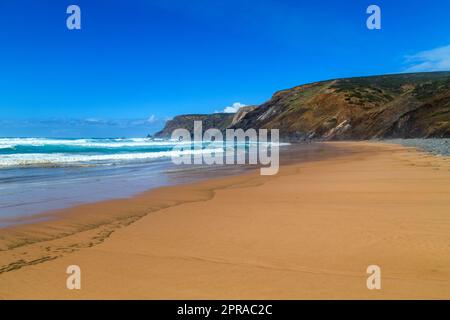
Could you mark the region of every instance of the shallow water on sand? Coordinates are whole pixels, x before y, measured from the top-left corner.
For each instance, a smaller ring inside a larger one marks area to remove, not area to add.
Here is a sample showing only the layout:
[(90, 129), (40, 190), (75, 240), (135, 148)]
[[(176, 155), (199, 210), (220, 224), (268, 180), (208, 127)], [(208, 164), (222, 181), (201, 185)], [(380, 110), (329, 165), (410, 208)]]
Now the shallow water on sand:
[[(190, 182), (218, 176), (234, 175), (258, 167), (254, 165), (216, 165), (212, 166), (200, 165), (175, 165), (167, 155), (133, 161), (122, 161), (121, 156), (126, 153), (133, 160), (132, 155), (155, 152), (159, 153), (164, 144), (165, 152), (172, 152), (163, 142), (152, 142), (150, 146), (145, 140), (129, 141), (117, 140), (112, 142), (108, 141), (64, 140), (61, 147), (61, 140), (26, 140), (14, 141), (10, 139), (2, 145), (3, 149), (0, 159), (4, 166), (0, 166), (0, 228), (22, 223), (29, 223), (42, 218), (36, 214), (83, 204), (112, 199), (130, 197), (153, 188)], [(104, 160), (98, 160), (98, 155), (108, 155)], [(51, 165), (41, 160), (57, 161)], [(17, 161), (25, 160), (30, 161), (25, 164)], [(65, 148), (65, 154), (60, 153), (62, 148)], [(13, 159), (15, 165), (9, 165)], [(282, 152), (288, 147), (281, 147)], [(35, 156), (37, 151), (40, 156)]]

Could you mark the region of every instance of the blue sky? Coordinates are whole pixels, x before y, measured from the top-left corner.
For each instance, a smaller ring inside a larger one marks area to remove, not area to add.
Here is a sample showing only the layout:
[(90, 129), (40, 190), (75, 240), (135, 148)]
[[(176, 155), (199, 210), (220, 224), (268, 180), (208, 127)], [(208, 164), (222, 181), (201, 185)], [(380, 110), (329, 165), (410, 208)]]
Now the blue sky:
[[(0, 136), (140, 136), (159, 129), (167, 118), (184, 113), (211, 113), (236, 104), (258, 104), (268, 100), (275, 91), (304, 83), (332, 78), (415, 71), (450, 70), (450, 4), (448, 0), (409, 1), (351, 0), (344, 1), (222, 0), (133, 0), (11, 0), (0, 2)], [(382, 30), (366, 29), (366, 8), (371, 4), (380, 5), (382, 12)], [(76, 3), (81, 9), (81, 30), (68, 30), (66, 26), (66, 7)]]

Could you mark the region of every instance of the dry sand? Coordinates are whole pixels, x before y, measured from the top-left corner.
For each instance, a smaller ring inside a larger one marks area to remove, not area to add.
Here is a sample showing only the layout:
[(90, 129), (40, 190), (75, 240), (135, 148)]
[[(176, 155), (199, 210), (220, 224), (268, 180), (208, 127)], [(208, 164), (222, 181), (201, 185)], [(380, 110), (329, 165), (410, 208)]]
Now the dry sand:
[[(282, 167), (278, 176), (262, 177), (257, 172), (191, 184), (154, 190), (131, 199), (108, 201), (67, 209), (52, 221), (0, 230), (0, 298), (49, 299), (109, 298), (192, 299), (311, 299), (450, 298), (450, 163), (448, 158), (439, 158), (401, 146), (371, 143), (327, 143), (322, 147), (335, 156)], [(75, 264), (82, 268), (82, 290), (67, 290), (66, 285), (66, 267)], [(382, 290), (368, 290), (366, 286), (366, 268), (370, 265), (381, 266)]]

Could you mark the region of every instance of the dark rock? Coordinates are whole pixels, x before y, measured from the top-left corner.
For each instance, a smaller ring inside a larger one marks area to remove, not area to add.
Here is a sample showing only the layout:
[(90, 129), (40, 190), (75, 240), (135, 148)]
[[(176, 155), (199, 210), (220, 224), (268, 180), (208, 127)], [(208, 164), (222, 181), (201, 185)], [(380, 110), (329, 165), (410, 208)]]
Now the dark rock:
[(330, 140), (361, 140), (377, 138), (411, 138), (450, 137), (450, 72), (432, 72), (426, 73), (388, 75), (331, 80), (308, 84), (277, 92), (270, 100), (257, 107), (247, 107), (235, 114), (189, 115), (179, 116), (168, 122), (163, 130), (154, 136), (159, 137), (169, 137), (173, 129), (181, 127), (193, 131), (193, 120), (204, 120), (204, 130), (214, 127), (223, 130), (227, 128), (244, 129), (254, 128), (279, 129), (281, 139), (287, 141), (307, 141), (311, 139)]

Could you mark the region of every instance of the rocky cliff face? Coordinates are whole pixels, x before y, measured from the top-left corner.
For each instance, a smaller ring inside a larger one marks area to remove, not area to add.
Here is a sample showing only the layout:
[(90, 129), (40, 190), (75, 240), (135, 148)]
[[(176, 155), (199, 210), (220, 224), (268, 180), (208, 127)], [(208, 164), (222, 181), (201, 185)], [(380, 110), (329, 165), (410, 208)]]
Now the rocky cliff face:
[[(433, 73), (402, 74), (332, 80), (303, 85), (275, 93), (271, 100), (257, 107), (250, 107), (232, 115), (221, 114), (196, 116), (207, 118), (206, 129), (213, 125), (220, 129), (228, 128), (256, 128), (279, 129), (282, 140), (295, 141), (313, 138), (327, 140), (355, 140), (377, 138), (413, 138), (450, 137), (450, 72), (437, 72)], [(179, 124), (187, 128), (193, 126), (192, 116), (184, 116)], [(162, 132), (166, 133), (174, 126), (174, 122), (169, 122)]]
[(280, 133), (284, 140), (297, 140), (316, 138), (328, 140), (386, 138), (450, 137), (450, 72), (404, 74), (332, 80), (299, 86), (275, 93), (271, 100), (245, 115), (239, 122), (234, 124), (233, 128), (257, 128), (280, 129)]
[(180, 115), (175, 117), (171, 120), (167, 121), (164, 129), (154, 135), (154, 137), (159, 138), (170, 138), (172, 133), (175, 129), (182, 128), (186, 129), (193, 134), (194, 130), (194, 121), (202, 121), (202, 126), (203, 132), (211, 128), (216, 128), (220, 130), (224, 130), (232, 125), (233, 118), (235, 114), (231, 113), (216, 113), (214, 114), (200, 114)]
[(257, 106), (245, 106), (247, 107), (242, 107), (235, 113), (232, 121), (231, 126), (235, 125), (241, 121), (248, 113), (257, 109), (259, 107)]

